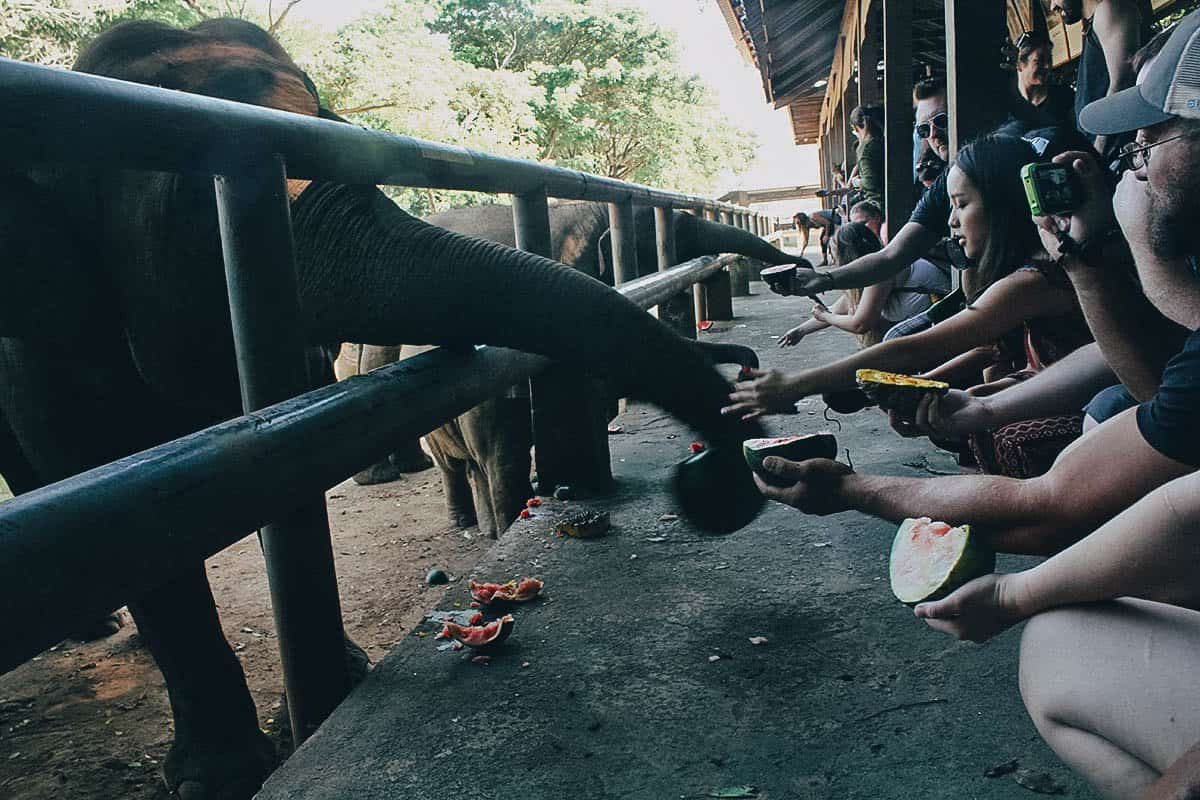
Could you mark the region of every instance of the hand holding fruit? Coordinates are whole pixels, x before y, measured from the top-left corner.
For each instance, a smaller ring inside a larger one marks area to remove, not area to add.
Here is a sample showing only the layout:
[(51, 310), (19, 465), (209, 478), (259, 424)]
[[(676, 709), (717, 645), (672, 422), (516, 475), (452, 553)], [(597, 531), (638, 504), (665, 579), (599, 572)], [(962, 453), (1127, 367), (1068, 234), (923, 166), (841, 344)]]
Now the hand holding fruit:
[(933, 628), (962, 640), (984, 642), (1024, 619), (1015, 600), (1015, 575), (989, 574), (969, 582), (942, 599), (918, 604), (914, 610), (915, 615)]
[(853, 474), (853, 470), (848, 466), (830, 459), (819, 458), (798, 462), (772, 456), (763, 460), (763, 470), (775, 476), (773, 482), (784, 486), (774, 486), (755, 473), (754, 479), (761, 493), (769, 499), (792, 506), (805, 513), (823, 515), (840, 512), (848, 509), (848, 505), (841, 496), (840, 485), (846, 476)]

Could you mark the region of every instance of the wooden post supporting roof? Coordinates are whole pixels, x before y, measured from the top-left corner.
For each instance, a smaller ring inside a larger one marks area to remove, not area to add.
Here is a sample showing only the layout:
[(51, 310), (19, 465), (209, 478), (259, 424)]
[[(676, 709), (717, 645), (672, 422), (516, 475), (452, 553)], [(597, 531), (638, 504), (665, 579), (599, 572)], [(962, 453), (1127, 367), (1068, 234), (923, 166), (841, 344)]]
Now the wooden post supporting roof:
[(1001, 121), (1009, 74), (998, 68), (1000, 51), (1006, 32), (1006, 3), (981, 1), (977, 0), (945, 0), (947, 97), (950, 120), (950, 155), (952, 160), (960, 147), (975, 136), (994, 127)]
[(883, 0), (883, 37), (885, 58), (884, 77), (885, 111), (885, 166), (884, 170), (885, 208), (888, 230), (894, 236), (907, 221), (914, 206), (912, 171), (912, 9), (911, 0)]

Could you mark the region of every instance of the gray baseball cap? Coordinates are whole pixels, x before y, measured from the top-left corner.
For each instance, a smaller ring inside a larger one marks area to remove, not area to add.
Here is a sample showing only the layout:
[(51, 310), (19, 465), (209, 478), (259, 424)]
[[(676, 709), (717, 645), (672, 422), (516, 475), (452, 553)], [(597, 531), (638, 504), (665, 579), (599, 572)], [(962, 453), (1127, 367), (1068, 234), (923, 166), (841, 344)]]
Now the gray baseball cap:
[(1200, 9), (1190, 13), (1177, 23), (1159, 54), (1140, 72), (1137, 85), (1088, 104), (1080, 111), (1079, 127), (1097, 136), (1127, 132), (1164, 122), (1175, 117), (1200, 119)]

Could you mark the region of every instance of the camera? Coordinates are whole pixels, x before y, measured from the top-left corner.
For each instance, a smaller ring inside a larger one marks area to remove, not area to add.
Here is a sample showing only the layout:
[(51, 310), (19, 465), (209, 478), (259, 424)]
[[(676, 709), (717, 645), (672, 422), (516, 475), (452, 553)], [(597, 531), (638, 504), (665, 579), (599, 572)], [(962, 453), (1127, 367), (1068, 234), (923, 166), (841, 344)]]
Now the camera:
[(1074, 171), (1066, 165), (1047, 163), (1030, 163), (1022, 167), (1020, 174), (1031, 213), (1035, 216), (1044, 216), (1067, 213), (1077, 208), (1082, 199), (1082, 188)]

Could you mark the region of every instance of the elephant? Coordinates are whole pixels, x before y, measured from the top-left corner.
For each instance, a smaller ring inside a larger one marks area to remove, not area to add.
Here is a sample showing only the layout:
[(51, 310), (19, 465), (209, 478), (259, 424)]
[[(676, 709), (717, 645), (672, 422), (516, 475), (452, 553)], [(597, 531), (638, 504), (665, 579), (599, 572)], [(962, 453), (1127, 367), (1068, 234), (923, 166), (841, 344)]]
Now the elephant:
[[(528, 493), (528, 458), (513, 455), (529, 437), (527, 423), (520, 429), (492, 430), (502, 420), (517, 421), (528, 404), (519, 398), (489, 401), (486, 408), (476, 408), (425, 438), (442, 473), (450, 524), (465, 528), (478, 521), (481, 529), (493, 536), (504, 530), (520, 509), (515, 504), (519, 487), (526, 487), (521, 497)], [(614, 284), (607, 203), (562, 201), (549, 205), (552, 258), (609, 284)], [(732, 252), (774, 265), (796, 263), (797, 259), (744, 230), (674, 210), (676, 257), (679, 263), (704, 255)], [(487, 204), (453, 209), (424, 217), (425, 221), (445, 229), (515, 247), (512, 207), (505, 204)], [(634, 219), (639, 277), (657, 271), (657, 261), (654, 208), (646, 205), (634, 205)], [(382, 461), (360, 474), (363, 482), (392, 479), (395, 472), (388, 461)], [(373, 362), (383, 363), (389, 357), (383, 348), (369, 348)]]
[[(360, 485), (370, 485), (398, 480), (403, 473), (420, 472), (433, 466), (433, 462), (421, 447), (419, 437), (399, 443), (394, 451), (381, 461), (354, 475), (353, 480)], [(382, 347), (344, 343), (333, 362), (334, 376), (339, 380), (365, 373), (414, 354), (422, 348)]]
[[(515, 396), (489, 399), (425, 436), (442, 478), (447, 514), (451, 525), (462, 529), (477, 524), (481, 533), (497, 539), (518, 516), (532, 492), (530, 478), (533, 437), (529, 396)], [(752, 349), (737, 344), (690, 343), (714, 364), (735, 363), (744, 368), (757, 368), (760, 362)]]
[[(0, 368), (0, 411), (39, 487), (240, 415), (242, 410), (213, 180), (203, 175), (123, 170), (111, 164), (26, 165), (11, 151), (0, 168)], [(348, 341), (382, 344), (405, 342), (468, 348), (482, 343), (539, 353), (618, 380), (694, 429), (710, 444), (705, 458), (680, 469), (673, 485), (684, 510), (700, 528), (724, 534), (750, 523), (764, 504), (740, 453), (741, 440), (763, 434), (760, 423), (720, 415), (731, 385), (687, 342), (603, 283), (542, 257), (434, 227), (402, 211), (376, 186), (293, 180), (288, 183), (301, 334), (311, 349)], [(174, 738), (162, 770), (167, 787), (181, 797), (242, 800), (253, 795), (276, 762), (274, 749), (263, 735), (239, 660), (224, 637), (203, 563), (198, 559), (129, 602), (130, 611), (164, 678), (174, 720)], [(78, 71), (336, 120), (321, 104), (314, 86), (269, 33), (243, 20), (211, 19), (184, 30), (149, 21), (122, 21), (98, 35), (75, 60)], [(0, 474), (12, 475), (15, 465), (0, 462)]]
[[(613, 285), (613, 278), (608, 206), (605, 202), (561, 201), (550, 205), (551, 258)], [(674, 211), (676, 256), (679, 263), (705, 255), (724, 253), (736, 253), (774, 265), (797, 263), (798, 257), (781, 251), (750, 231), (704, 219), (679, 211)], [(511, 207), (503, 203), (452, 209), (424, 217), (426, 222), (449, 230), (515, 247), (515, 236)], [(634, 223), (639, 277), (658, 271), (657, 260), (654, 209), (650, 206), (634, 204)]]

